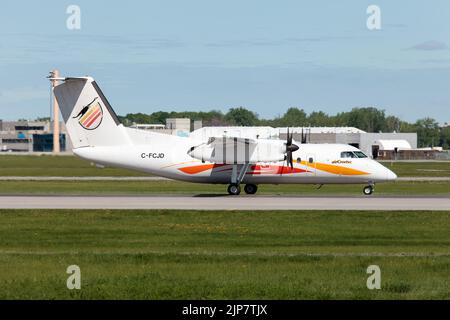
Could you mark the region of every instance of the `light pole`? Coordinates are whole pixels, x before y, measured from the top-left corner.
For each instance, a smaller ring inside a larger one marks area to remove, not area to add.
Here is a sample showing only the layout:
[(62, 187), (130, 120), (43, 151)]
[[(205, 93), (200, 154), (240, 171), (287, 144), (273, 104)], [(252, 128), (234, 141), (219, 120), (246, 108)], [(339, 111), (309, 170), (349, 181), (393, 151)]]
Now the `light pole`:
[[(52, 96), (53, 98), (53, 153), (59, 153), (60, 151), (60, 143), (59, 138), (60, 134), (59, 121), (59, 108), (58, 103), (54, 94), (54, 92)], [(53, 92), (54, 88), (58, 85), (58, 81), (57, 78), (59, 78), (59, 70), (55, 69), (50, 72), (52, 80), (51, 81), (53, 90), (51, 91)]]

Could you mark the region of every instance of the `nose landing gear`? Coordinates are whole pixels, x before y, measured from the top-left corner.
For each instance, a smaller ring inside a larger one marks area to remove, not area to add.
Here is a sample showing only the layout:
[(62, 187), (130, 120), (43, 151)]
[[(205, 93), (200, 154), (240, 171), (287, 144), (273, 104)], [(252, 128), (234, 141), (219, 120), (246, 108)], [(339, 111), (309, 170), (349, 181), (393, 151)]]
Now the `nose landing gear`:
[(365, 186), (363, 189), (364, 196), (365, 195), (371, 195), (373, 193), (374, 189), (374, 185), (367, 185), (369, 186)]

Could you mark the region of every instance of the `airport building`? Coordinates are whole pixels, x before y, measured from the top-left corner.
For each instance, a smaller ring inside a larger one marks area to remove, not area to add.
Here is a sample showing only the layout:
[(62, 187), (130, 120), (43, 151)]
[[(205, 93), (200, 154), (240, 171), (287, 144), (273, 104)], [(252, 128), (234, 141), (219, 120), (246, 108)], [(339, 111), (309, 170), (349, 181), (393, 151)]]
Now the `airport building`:
[[(129, 127), (144, 130), (149, 130), (161, 133), (175, 135), (183, 137), (186, 137), (190, 135), (191, 127), (191, 120), (188, 118), (166, 118), (166, 125), (160, 124), (137, 124), (135, 123)], [(194, 120), (194, 127), (196, 123)]]
[[(369, 156), (375, 159), (380, 158), (388, 158), (391, 153), (402, 153), (406, 150), (417, 150), (417, 133), (399, 133), (395, 132), (389, 133), (381, 132), (375, 133), (371, 133), (352, 127), (312, 127), (310, 128), (295, 128), (289, 129), (294, 132), (294, 140), (301, 141), (302, 130), (307, 143), (337, 143), (348, 144), (361, 150)], [(281, 136), (285, 136), (286, 131), (284, 127)]]
[[(53, 125), (50, 121), (28, 121), (24, 120), (16, 121), (4, 121), (0, 120), (0, 152), (52, 152), (53, 148), (53, 135), (51, 129)], [(61, 151), (71, 151), (71, 146), (70, 141), (67, 137), (64, 123), (60, 121), (60, 131), (59, 140), (61, 148)]]

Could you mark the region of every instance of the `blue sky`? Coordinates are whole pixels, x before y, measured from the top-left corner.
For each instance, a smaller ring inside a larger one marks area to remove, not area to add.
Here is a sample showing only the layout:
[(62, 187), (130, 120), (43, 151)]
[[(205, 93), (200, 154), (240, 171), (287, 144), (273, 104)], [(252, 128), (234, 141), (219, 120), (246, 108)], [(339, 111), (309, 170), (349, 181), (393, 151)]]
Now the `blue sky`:
[[(430, 116), (442, 123), (450, 121), (450, 2), (444, 1), (377, 1), (352, 0), (342, 1), (205, 1), (130, 1), (126, 2), (98, 1), (35, 1), (2, 1), (0, 13), (0, 119), (32, 118), (49, 115), (49, 89), (45, 77), (50, 69), (58, 67), (65, 76), (90, 75), (97, 80), (117, 113), (218, 109), (224, 111), (231, 107), (244, 106), (256, 112), (262, 117), (272, 117), (284, 113), (287, 108), (293, 106), (304, 108), (308, 112), (319, 110), (332, 114), (360, 106), (375, 106), (408, 121)], [(381, 30), (371, 31), (366, 28), (367, 8), (372, 3), (381, 8)], [(81, 7), (81, 30), (68, 30), (66, 9), (71, 3)]]

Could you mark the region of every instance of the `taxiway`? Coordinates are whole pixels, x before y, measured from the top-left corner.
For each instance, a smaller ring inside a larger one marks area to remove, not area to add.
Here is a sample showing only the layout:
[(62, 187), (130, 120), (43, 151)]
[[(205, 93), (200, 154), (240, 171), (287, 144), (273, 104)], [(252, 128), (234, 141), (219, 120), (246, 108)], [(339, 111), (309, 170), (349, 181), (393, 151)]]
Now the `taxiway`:
[(363, 196), (355, 197), (326, 197), (270, 196), (233, 196), (209, 195), (181, 196), (85, 196), (0, 196), (0, 209), (7, 209), (177, 209), (200, 210), (395, 210), (450, 210), (450, 197), (379, 197), (375, 196), (367, 197)]

